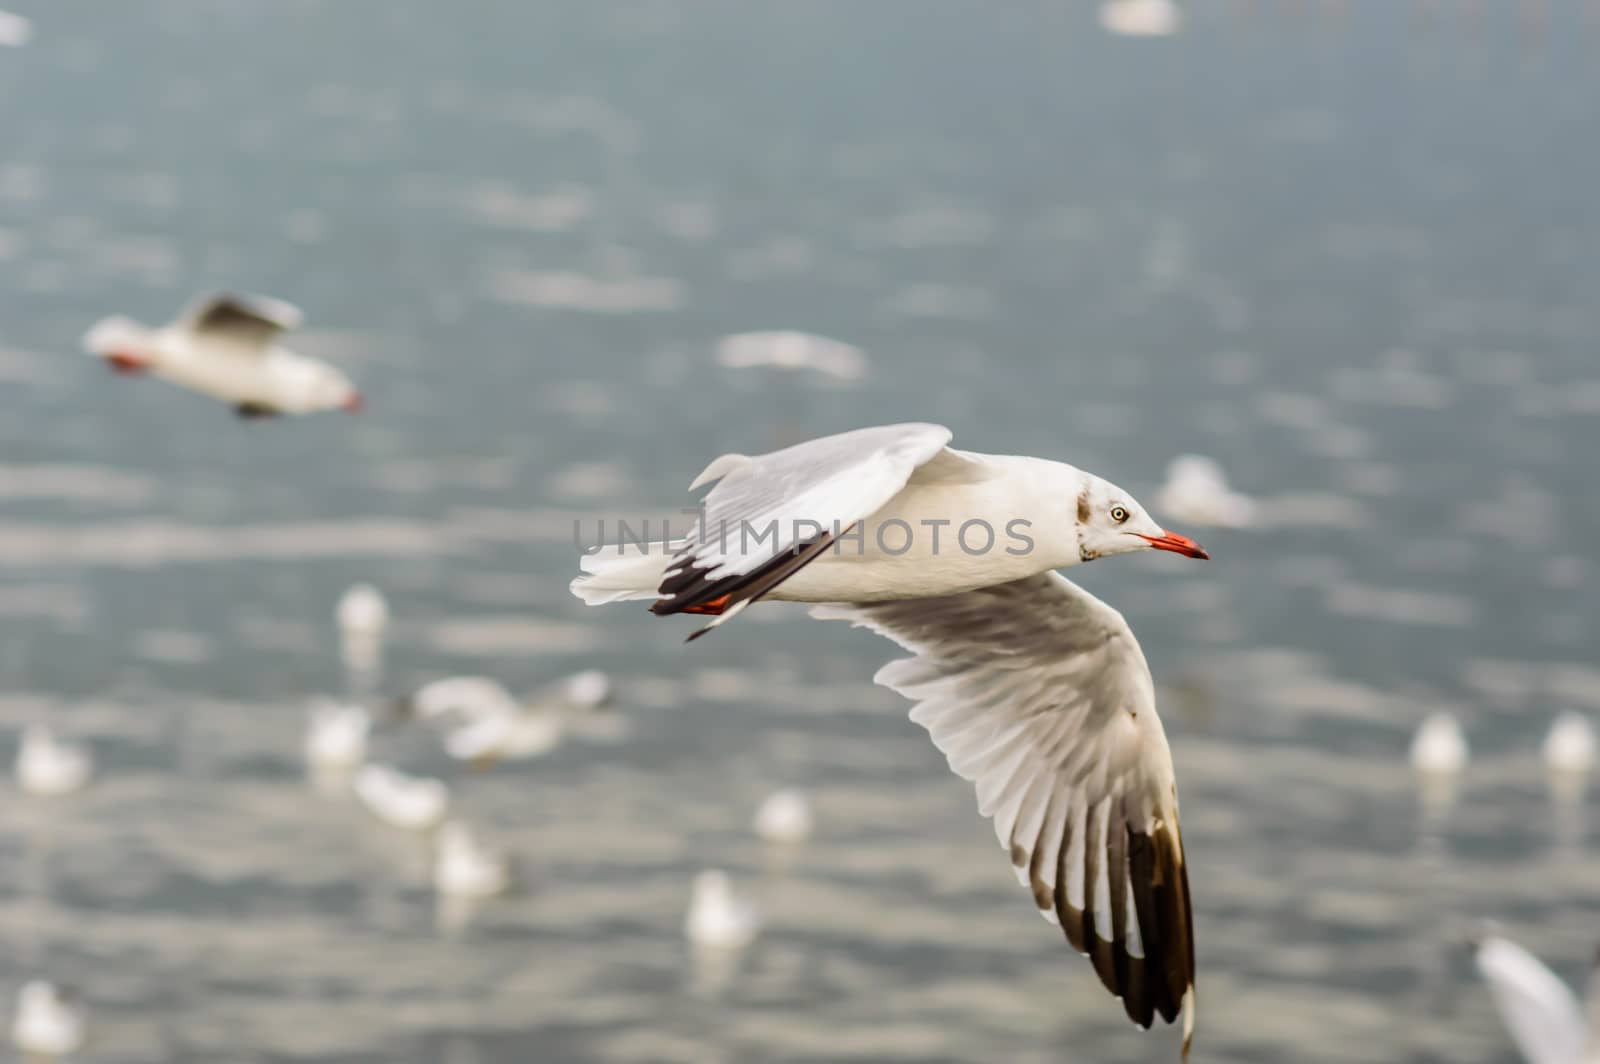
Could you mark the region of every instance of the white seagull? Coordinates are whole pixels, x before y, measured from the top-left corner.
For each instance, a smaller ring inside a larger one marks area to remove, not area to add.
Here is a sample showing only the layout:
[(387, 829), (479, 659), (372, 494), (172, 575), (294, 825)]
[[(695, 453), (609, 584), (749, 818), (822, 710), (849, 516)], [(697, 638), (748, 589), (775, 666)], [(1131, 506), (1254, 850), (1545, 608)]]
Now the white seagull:
[(93, 772), (93, 757), (88, 747), (58, 738), (49, 728), (34, 724), (24, 731), (15, 763), (15, 772), (19, 788), (28, 793), (41, 796), (60, 796), (81, 790), (88, 784)]
[(690, 905), (686, 913), (684, 926), (686, 937), (697, 947), (719, 950), (736, 950), (745, 948), (754, 940), (760, 928), (760, 915), (755, 906), (738, 895), (726, 873), (715, 868), (698, 873), (693, 883)]
[(72, 995), (45, 981), (35, 980), (27, 983), (19, 991), (12, 1029), (12, 1040), (16, 1047), (26, 1055), (33, 1057), (55, 1058), (69, 1055), (81, 1049), (85, 1043), (87, 1022), (85, 1008)]
[(547, 702), (535, 699), (526, 704), (516, 699), (504, 686), (489, 677), (459, 676), (429, 682), (401, 703), (402, 712), (408, 711), (420, 719), (437, 722), (456, 721), (445, 737), (445, 750), (454, 758), (486, 767), (502, 759), (518, 760), (534, 758), (555, 749), (563, 736), (565, 721)]
[(797, 331), (767, 331), (737, 334), (724, 337), (718, 344), (718, 359), (721, 365), (730, 368), (770, 367), (791, 371), (810, 370), (838, 380), (855, 380), (865, 375), (867, 368), (865, 356), (860, 349), (837, 340)]
[(753, 820), (753, 827), (757, 835), (767, 842), (782, 845), (791, 845), (805, 840), (813, 832), (814, 820), (810, 804), (803, 792), (795, 789), (784, 789), (771, 793), (759, 806)]
[(465, 823), (453, 820), (444, 824), (440, 831), (434, 866), (434, 886), (441, 895), (466, 898), (489, 898), (506, 892), (511, 882), (510, 862), (503, 853), (482, 843)]
[(448, 810), (450, 795), (446, 784), (436, 779), (410, 776), (388, 765), (366, 764), (355, 774), (353, 788), (359, 800), (375, 817), (394, 827), (415, 831), (429, 831), (441, 824)]
[(1102, 28), (1109, 34), (1130, 37), (1162, 37), (1176, 35), (1182, 28), (1183, 18), (1181, 9), (1174, 0), (1106, 0), (1101, 5), (1099, 17)]
[(232, 405), (242, 418), (261, 418), (338, 409), (359, 411), (363, 398), (343, 372), (324, 362), (291, 352), (277, 344), (280, 333), (297, 328), (302, 316), (297, 308), (275, 299), (218, 294), (197, 299), (176, 321), (155, 330), (118, 315), (100, 321), (84, 336), (84, 348), (121, 374), (148, 373)]
[(0, 46), (21, 47), (29, 43), (33, 34), (32, 23), (26, 17), (0, 10)]
[(360, 704), (339, 702), (320, 697), (310, 707), (307, 731), (304, 742), (304, 755), (308, 764), (316, 772), (339, 772), (352, 770), (365, 760), (372, 721), (370, 713)]
[(1583, 1007), (1567, 985), (1531, 953), (1505, 938), (1490, 933), (1480, 940), (1476, 949), (1476, 965), (1486, 981), (1505, 1025), (1527, 1064), (1600, 1064), (1600, 964), (1591, 969), (1586, 1003)]
[(1167, 479), (1158, 494), (1156, 502), (1162, 511), (1196, 525), (1235, 528), (1245, 527), (1253, 522), (1256, 506), (1251, 499), (1230, 489), (1225, 475), (1219, 464), (1212, 459), (1197, 455), (1182, 455), (1172, 461), (1168, 468)]
[(1195, 1004), (1192, 916), (1173, 765), (1144, 655), (1122, 615), (1053, 571), (1104, 556), (1154, 549), (1205, 559), (1199, 545), (1156, 524), (1129, 494), (1101, 478), (1060, 462), (952, 450), (950, 429), (930, 424), (901, 424), (826, 437), (761, 456), (725, 455), (712, 462), (690, 488), (715, 481), (696, 527), (670, 548), (632, 552), (607, 547), (586, 556), (571, 590), (589, 604), (653, 598), (652, 612), (711, 614), (710, 630), (762, 598), (814, 602), (813, 616), (848, 620), (892, 638), (914, 655), (882, 668), (875, 679), (916, 702), (910, 716), (929, 733), (956, 773), (977, 785), (980, 814), (991, 817), (1001, 845), (1046, 919), (1059, 923), (1072, 945), (1091, 955), (1097, 974), (1140, 1026), (1184, 1016), (1184, 1053), (1192, 1037)]
[(1542, 752), (1547, 769), (1553, 776), (1582, 776), (1593, 770), (1596, 760), (1596, 739), (1588, 717), (1568, 710), (1554, 720), (1543, 744)]

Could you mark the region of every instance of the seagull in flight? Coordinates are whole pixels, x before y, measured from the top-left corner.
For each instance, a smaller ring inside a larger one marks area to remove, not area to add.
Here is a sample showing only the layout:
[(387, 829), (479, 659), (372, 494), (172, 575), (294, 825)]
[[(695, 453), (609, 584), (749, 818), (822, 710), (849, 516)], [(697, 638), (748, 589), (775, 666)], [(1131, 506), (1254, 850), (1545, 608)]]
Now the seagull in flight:
[(812, 615), (874, 629), (912, 654), (879, 670), (875, 680), (912, 700), (911, 719), (925, 728), (956, 774), (976, 785), (979, 806), (1041, 912), (1082, 953), (1137, 1025), (1183, 1020), (1185, 1058), (1192, 1039), (1196, 999), (1192, 912), (1172, 755), (1156, 711), (1152, 675), (1137, 641), (1120, 613), (1055, 572), (1100, 557), (1154, 549), (1205, 560), (1201, 546), (1158, 525), (1126, 490), (1060, 461), (956, 451), (945, 426), (912, 423), (855, 430), (757, 456), (731, 454), (715, 459), (689, 488), (713, 484), (692, 530), (667, 543), (606, 546), (586, 553), (571, 591), (590, 605), (648, 598), (653, 613), (710, 616), (700, 636), (762, 599), (815, 602)]
[(84, 348), (120, 374), (135, 375), (147, 373), (230, 404), (241, 418), (258, 419), (339, 409), (356, 412), (362, 409), (364, 399), (344, 373), (328, 363), (295, 353), (277, 344), (281, 334), (299, 327), (302, 312), (288, 303), (270, 298), (215, 294), (199, 298), (174, 321), (156, 330), (117, 315), (98, 322), (84, 337)]

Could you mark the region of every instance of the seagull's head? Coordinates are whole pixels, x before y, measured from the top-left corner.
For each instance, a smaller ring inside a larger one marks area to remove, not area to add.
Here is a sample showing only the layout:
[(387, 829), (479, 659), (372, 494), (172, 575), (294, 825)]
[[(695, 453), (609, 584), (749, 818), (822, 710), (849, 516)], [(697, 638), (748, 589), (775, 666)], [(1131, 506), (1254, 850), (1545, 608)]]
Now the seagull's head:
[(284, 383), (292, 398), (287, 407), (298, 412), (312, 412), (338, 409), (358, 413), (363, 407), (362, 397), (349, 379), (337, 369), (324, 363), (306, 361), (283, 369)]
[(1188, 537), (1167, 530), (1153, 520), (1131, 494), (1104, 479), (1084, 473), (1084, 484), (1077, 498), (1076, 517), (1080, 560), (1086, 561), (1105, 556), (1150, 549), (1174, 552), (1190, 558), (1208, 559), (1210, 555), (1197, 543)]

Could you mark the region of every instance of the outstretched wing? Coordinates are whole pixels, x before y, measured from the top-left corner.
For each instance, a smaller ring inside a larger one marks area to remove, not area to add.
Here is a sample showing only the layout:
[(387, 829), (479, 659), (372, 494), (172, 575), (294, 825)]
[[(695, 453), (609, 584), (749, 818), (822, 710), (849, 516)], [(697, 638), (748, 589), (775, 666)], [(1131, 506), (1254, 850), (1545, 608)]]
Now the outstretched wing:
[(1488, 985), (1502, 1019), (1518, 1049), (1530, 1064), (1560, 1064), (1582, 1061), (1586, 1035), (1584, 1022), (1576, 996), (1549, 968), (1515, 942), (1491, 934), (1480, 941), (1476, 951), (1476, 965)]
[(877, 510), (903, 489), (918, 467), (940, 455), (952, 434), (946, 427), (931, 424), (911, 423), (863, 429), (813, 440), (761, 456), (724, 455), (714, 461), (691, 488), (714, 479), (719, 481), (704, 499), (704, 515), (670, 563), (658, 590), (660, 597), (651, 610), (659, 614), (673, 614), (715, 603), (721, 614), (711, 627), (734, 616), (742, 606), (765, 594), (817, 556), (840, 533)]
[(204, 297), (190, 306), (180, 319), (179, 324), (193, 335), (211, 342), (222, 342), (241, 350), (265, 354), (280, 333), (298, 327), (302, 319), (301, 311), (286, 302), (270, 298), (241, 296), (223, 293)]
[(1142, 652), (1120, 613), (1053, 572), (946, 597), (813, 608), (813, 616), (851, 621), (887, 636), (916, 655), (881, 668), (875, 680), (915, 701), (910, 718), (927, 729), (955, 773), (976, 784), (980, 814), (992, 818), (998, 839), (1046, 918), (1059, 923), (1072, 945), (1091, 956), (1096, 972), (1135, 1022), (1148, 1029), (1157, 1014), (1170, 1023), (1183, 1011), (1186, 1055), (1194, 1021), (1194, 960), (1191, 907), (1170, 750), (1155, 708), (1152, 679)]

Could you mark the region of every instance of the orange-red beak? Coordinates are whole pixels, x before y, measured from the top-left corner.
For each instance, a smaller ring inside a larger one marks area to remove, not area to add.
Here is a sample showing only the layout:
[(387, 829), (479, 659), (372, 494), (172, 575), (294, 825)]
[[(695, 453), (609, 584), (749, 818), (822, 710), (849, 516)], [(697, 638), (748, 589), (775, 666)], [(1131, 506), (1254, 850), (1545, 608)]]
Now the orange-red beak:
[(1197, 542), (1183, 535), (1167, 531), (1162, 536), (1156, 537), (1139, 535), (1147, 540), (1154, 549), (1174, 552), (1190, 558), (1209, 560), (1209, 555)]
[(342, 405), (342, 409), (349, 412), (356, 413), (361, 412), (364, 407), (364, 397), (358, 392), (352, 392), (350, 396)]

